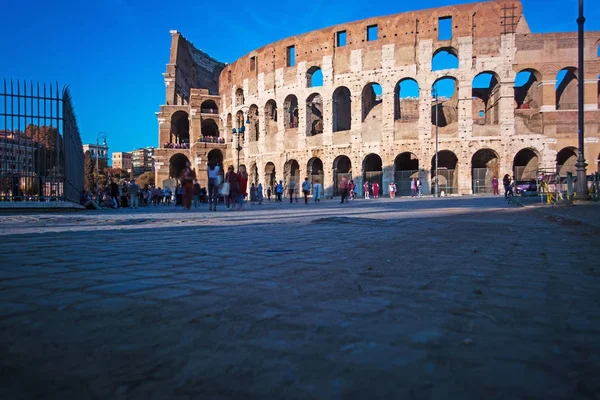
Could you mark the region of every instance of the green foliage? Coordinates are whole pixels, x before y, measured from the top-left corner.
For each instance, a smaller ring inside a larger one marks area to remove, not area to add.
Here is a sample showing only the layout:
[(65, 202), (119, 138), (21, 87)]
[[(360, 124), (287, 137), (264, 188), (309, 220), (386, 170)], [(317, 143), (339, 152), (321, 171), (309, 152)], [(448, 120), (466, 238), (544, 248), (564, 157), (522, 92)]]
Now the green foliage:
[(136, 181), (141, 188), (142, 186), (142, 188), (146, 185), (154, 185), (155, 183), (155, 177), (153, 172), (145, 172), (139, 176)]

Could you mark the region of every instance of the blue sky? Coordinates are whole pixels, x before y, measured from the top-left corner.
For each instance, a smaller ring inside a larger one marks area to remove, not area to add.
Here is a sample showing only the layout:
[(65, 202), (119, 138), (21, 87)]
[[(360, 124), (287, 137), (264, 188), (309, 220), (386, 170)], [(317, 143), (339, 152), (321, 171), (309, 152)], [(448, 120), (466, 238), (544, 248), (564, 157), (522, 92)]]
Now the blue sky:
[[(70, 84), (83, 142), (95, 142), (98, 131), (107, 132), (110, 151), (127, 151), (137, 147), (157, 145), (157, 122), (155, 114), (165, 95), (163, 73), (169, 56), (170, 38), (169, 30), (177, 29), (198, 47), (220, 61), (231, 62), (252, 50), (279, 39), (336, 24), (387, 14), (464, 3), (458, 0), (425, 0), (413, 3), (401, 2), (381, 2), (367, 3), (357, 0), (316, 0), (300, 8), (297, 1), (281, 0), (269, 6), (237, 0), (222, 3), (217, 1), (99, 0), (92, 2), (77, 0), (22, 0), (4, 2), (2, 9), (3, 15), (0, 30), (1, 77), (16, 79)], [(551, 32), (576, 31), (578, 0), (523, 0), (525, 16), (533, 32)], [(586, 0), (586, 30), (600, 30), (600, 7), (594, 7), (592, 1)]]

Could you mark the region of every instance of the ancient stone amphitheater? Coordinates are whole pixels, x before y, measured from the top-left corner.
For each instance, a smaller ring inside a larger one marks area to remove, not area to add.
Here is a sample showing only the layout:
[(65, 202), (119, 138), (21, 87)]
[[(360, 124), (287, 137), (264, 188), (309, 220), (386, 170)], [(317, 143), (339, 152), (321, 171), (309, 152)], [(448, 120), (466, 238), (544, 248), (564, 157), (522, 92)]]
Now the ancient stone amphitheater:
[(158, 111), (160, 149), (155, 152), (157, 183), (178, 175), (186, 160), (190, 160), (202, 182), (206, 183), (206, 163), (211, 158), (236, 166), (238, 157), (250, 175), (250, 180), (270, 187), (277, 180), (320, 179), (329, 195), (334, 195), (340, 177), (345, 174), (358, 183), (379, 181), (387, 194), (387, 182), (396, 181), (400, 194), (407, 194), (411, 177), (421, 177), (424, 193), (431, 191), (435, 173), (437, 141), (439, 188), (448, 194), (490, 193), (492, 176), (514, 175), (516, 179), (531, 179), (540, 171), (564, 174), (575, 169), (577, 141), (577, 84), (585, 85), (585, 152), (589, 172), (598, 171), (600, 124), (598, 76), (600, 72), (599, 32), (585, 33), (585, 75), (581, 76), (577, 67), (577, 32), (541, 34), (531, 33), (518, 1), (497, 0), (385, 16), (333, 26), (269, 44), (246, 55), (229, 65), (220, 63), (196, 48), (177, 31), (172, 31), (172, 46), (165, 76), (166, 102)]

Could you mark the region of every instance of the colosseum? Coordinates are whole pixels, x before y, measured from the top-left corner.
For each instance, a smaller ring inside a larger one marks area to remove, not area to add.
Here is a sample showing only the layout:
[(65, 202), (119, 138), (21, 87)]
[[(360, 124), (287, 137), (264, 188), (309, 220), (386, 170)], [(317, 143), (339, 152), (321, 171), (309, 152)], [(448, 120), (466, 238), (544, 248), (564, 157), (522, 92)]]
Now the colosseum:
[(585, 152), (589, 173), (597, 171), (600, 154), (600, 113), (599, 108), (600, 32), (585, 32), (584, 77), (577, 68), (577, 32), (537, 34), (530, 31), (519, 1), (496, 0), (365, 19), (293, 36), (253, 51), (229, 65), (217, 61), (198, 49), (178, 32), (173, 30), (170, 57), (165, 74), (166, 102), (158, 113), (160, 149), (155, 152), (157, 183), (178, 176), (187, 159), (192, 163), (202, 184), (206, 184), (206, 164), (212, 157), (226, 165), (245, 164), (252, 181), (271, 187), (276, 180), (320, 179), (330, 196), (336, 194), (337, 183), (343, 174), (352, 178), (360, 189), (364, 181), (378, 181), (387, 194), (387, 182), (395, 181), (400, 195), (408, 193), (411, 177), (421, 177), (424, 193), (431, 192), (436, 170), (436, 145), (439, 188), (447, 194), (477, 194), (491, 191), (491, 177), (509, 173), (519, 180), (533, 178), (539, 171), (564, 175), (574, 170), (578, 143), (577, 104), (578, 84), (584, 84)]

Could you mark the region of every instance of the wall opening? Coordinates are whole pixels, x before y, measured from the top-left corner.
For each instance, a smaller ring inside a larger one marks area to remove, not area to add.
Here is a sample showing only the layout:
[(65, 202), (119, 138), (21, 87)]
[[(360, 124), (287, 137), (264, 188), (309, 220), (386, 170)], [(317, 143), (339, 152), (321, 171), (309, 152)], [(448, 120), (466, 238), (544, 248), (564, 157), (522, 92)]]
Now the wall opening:
[(484, 193), (493, 193), (493, 188), (492, 181), (494, 177), (499, 178), (499, 157), (492, 149), (481, 149), (474, 154), (471, 161), (472, 171), (472, 188), (473, 194)]
[[(296, 159), (291, 159), (284, 164), (284, 184), (289, 187), (289, 183), (293, 181), (299, 184), (300, 180), (300, 169), (299, 164)], [(298, 185), (296, 185), (296, 190), (298, 190)]]
[(537, 154), (533, 150), (529, 149), (521, 149), (515, 156), (513, 163), (513, 176), (514, 180), (523, 180), (536, 179), (537, 175), (537, 171), (539, 166), (539, 162)]
[(258, 69), (257, 66), (257, 58), (256, 56), (252, 56), (251, 58), (250, 56), (250, 71), (256, 71)]
[[(457, 193), (458, 185), (458, 174), (457, 167), (458, 159), (454, 153), (447, 150), (443, 150), (438, 153), (438, 179), (439, 189), (438, 193), (441, 195), (443, 191), (445, 195)], [(435, 193), (436, 178), (435, 177), (435, 160), (436, 156), (434, 155), (432, 159), (431, 167), (432, 189), (432, 193)]]
[(438, 40), (442, 41), (444, 40), (448, 40), (452, 39), (452, 17), (450, 16), (444, 16), (446, 17), (442, 17), (438, 18)]
[(351, 94), (348, 88), (343, 86), (336, 89), (333, 94), (333, 111), (332, 115), (333, 123), (333, 132), (343, 131), (351, 129)]
[(361, 106), (362, 112), (362, 119), (363, 123), (369, 116), (375, 118), (382, 115), (382, 90), (381, 86), (377, 83), (369, 83), (363, 88), (362, 95), (362, 102)]
[(371, 25), (367, 27), (367, 41), (376, 41), (378, 38), (378, 25), (374, 24), (376, 25)]
[(323, 183), (324, 175), (324, 171), (323, 164), (320, 158), (314, 157), (308, 161), (307, 166), (307, 176), (312, 184), (318, 183)]
[(276, 172), (274, 163), (270, 162), (266, 162), (268, 163), (265, 166), (265, 183), (266, 187), (265, 189), (270, 187), (273, 191), (277, 183), (276, 178)]
[(307, 71), (307, 87), (318, 87), (323, 86), (323, 74), (321, 68), (314, 66)]
[(174, 178), (179, 179), (181, 173), (186, 167), (186, 163), (189, 162), (188, 157), (180, 153), (173, 155), (169, 160), (169, 178)]
[[(371, 190), (372, 190), (373, 184), (376, 183), (382, 188), (383, 174), (383, 167), (382, 160), (380, 156), (376, 154), (370, 154), (365, 157), (363, 164), (363, 182), (368, 183)], [(380, 194), (382, 191), (380, 188)]]
[(559, 175), (564, 176), (570, 171), (575, 177), (576, 172), (577, 150), (573, 147), (568, 147), (564, 148), (557, 153), (556, 160), (556, 170)]
[(235, 93), (235, 102), (236, 106), (240, 106), (244, 104), (245, 100), (244, 96), (244, 92), (243, 89), (239, 88), (238, 88)]
[(201, 132), (203, 137), (219, 137), (219, 129), (218, 125), (214, 119), (203, 119), (201, 125)]
[(394, 98), (395, 102), (394, 109), (394, 119), (404, 122), (413, 122), (418, 120), (419, 116), (419, 88), (418, 83), (413, 79), (407, 78), (399, 81), (395, 87), (395, 94)]
[(334, 159), (333, 166), (333, 190), (334, 196), (339, 195), (339, 184), (344, 176), (348, 181), (353, 180), (352, 175), (352, 168), (351, 161), (348, 156), (343, 155), (339, 155)]
[(190, 138), (189, 131), (189, 118), (188, 114), (184, 111), (176, 111), (171, 117), (171, 122), (170, 143), (175, 143), (180, 144), (189, 143)]
[(495, 125), (499, 123), (499, 110), (500, 90), (499, 77), (494, 73), (488, 72), (484, 72), (477, 75), (472, 82), (472, 116), (474, 124), (483, 125)]
[(451, 47), (446, 47), (438, 49), (433, 55), (432, 60), (432, 71), (451, 69), (457, 69), (459, 66), (458, 54), (457, 50)]
[(293, 46), (288, 46), (286, 52), (286, 63), (288, 67), (296, 66), (295, 65), (295, 46), (291, 45)]
[(415, 154), (408, 152), (400, 153), (395, 159), (394, 164), (394, 178), (396, 185), (397, 192), (399, 196), (407, 196), (411, 195), (411, 180), (419, 177), (418, 173), (419, 167), (419, 160)]
[(249, 141), (258, 141), (260, 132), (259, 121), (259, 110), (257, 105), (253, 104), (249, 107), (248, 116), (249, 124), (248, 128), (249, 134)]
[(578, 108), (578, 84), (577, 69), (573, 67), (567, 67), (558, 72), (556, 79), (556, 110), (574, 110)]
[(278, 132), (277, 119), (277, 105), (275, 101), (271, 99), (266, 103), (264, 113), (265, 111), (266, 135), (273, 134)]
[(313, 93), (307, 98), (306, 103), (306, 136), (312, 136), (323, 133), (323, 101), (321, 96), (317, 93)]
[[(458, 97), (457, 82), (455, 78), (451, 77), (445, 77), (437, 80), (432, 87), (431, 119), (433, 126), (444, 127), (453, 123), (457, 123), (458, 119)], [(436, 100), (436, 93), (437, 95), (437, 103)]]
[(540, 108), (542, 103), (542, 90), (540, 85), (541, 79), (541, 75), (537, 70), (527, 69), (517, 73), (515, 80), (514, 92), (515, 106), (518, 109), (534, 109), (536, 110)]
[(218, 108), (216, 102), (212, 100), (205, 100), (201, 105), (201, 112), (203, 113), (214, 114), (218, 114)]
[(343, 31), (338, 31), (336, 34), (336, 46), (338, 47), (342, 47), (346, 45), (346, 32), (345, 30)]
[(284, 125), (285, 129), (292, 129), (298, 127), (298, 101), (296, 95), (288, 95), (284, 102)]

